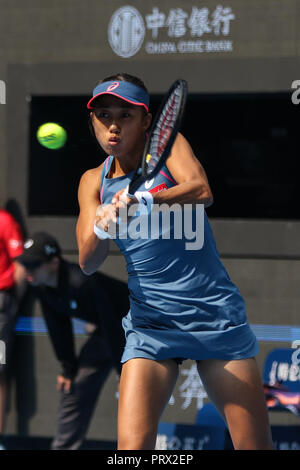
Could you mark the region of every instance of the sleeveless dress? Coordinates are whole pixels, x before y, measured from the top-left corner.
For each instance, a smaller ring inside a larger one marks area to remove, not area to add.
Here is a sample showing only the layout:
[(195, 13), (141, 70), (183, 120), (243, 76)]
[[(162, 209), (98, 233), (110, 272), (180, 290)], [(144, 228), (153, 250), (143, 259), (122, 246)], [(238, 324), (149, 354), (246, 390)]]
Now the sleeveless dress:
[[(186, 239), (162, 238), (151, 239), (118, 237), (114, 240), (126, 259), (127, 266), (130, 309), (127, 315), (122, 319), (126, 338), (126, 344), (121, 362), (125, 362), (130, 359), (139, 357), (157, 360), (173, 358), (180, 362), (185, 359), (199, 360), (213, 358), (228, 360), (254, 357), (258, 351), (257, 341), (247, 321), (244, 301), (238, 289), (232, 281), (220, 259), (209, 222), (204, 210), (204, 242), (201, 250), (186, 249)], [(128, 185), (134, 172), (115, 178), (107, 178), (114, 157), (110, 156), (105, 161), (101, 177), (100, 200), (101, 204), (110, 204), (115, 193)], [(164, 190), (177, 184), (165, 165), (152, 181), (146, 181), (138, 190), (154, 192)]]

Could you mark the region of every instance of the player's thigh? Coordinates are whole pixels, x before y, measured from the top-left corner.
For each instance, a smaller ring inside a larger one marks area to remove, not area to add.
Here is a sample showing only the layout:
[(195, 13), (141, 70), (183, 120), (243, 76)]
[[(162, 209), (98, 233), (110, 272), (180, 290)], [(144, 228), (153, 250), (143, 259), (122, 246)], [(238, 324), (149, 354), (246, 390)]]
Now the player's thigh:
[(255, 358), (226, 361), (212, 359), (198, 362), (198, 370), (202, 381), (208, 394), (227, 422), (228, 426), (235, 448), (267, 448), (272, 446), (267, 409), (261, 379)]
[(173, 360), (155, 361), (142, 358), (136, 358), (128, 361), (123, 365), (120, 383), (119, 398), (118, 423), (119, 435), (121, 438), (129, 434), (134, 437), (135, 434), (139, 435), (155, 433), (159, 419), (170, 397), (178, 375), (178, 364)]

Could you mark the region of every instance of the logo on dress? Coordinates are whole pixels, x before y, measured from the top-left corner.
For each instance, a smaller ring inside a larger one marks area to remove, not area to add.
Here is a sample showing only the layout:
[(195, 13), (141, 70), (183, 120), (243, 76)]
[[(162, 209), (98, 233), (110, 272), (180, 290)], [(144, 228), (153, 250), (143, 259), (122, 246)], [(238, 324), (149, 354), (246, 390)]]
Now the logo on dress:
[(153, 194), (154, 193), (160, 192), (168, 189), (165, 183), (163, 183), (151, 189), (149, 192)]
[(148, 189), (153, 185), (154, 179), (153, 177), (151, 180), (149, 180), (145, 181), (144, 185), (146, 189)]
[(115, 89), (119, 86), (119, 82), (114, 82), (109, 86), (108, 87), (106, 91), (111, 91)]
[(124, 6), (115, 11), (109, 23), (108, 30), (108, 40), (113, 51), (118, 55), (125, 58), (135, 55), (141, 48), (145, 35), (145, 27), (143, 19), (139, 12), (134, 7), (128, 6)]

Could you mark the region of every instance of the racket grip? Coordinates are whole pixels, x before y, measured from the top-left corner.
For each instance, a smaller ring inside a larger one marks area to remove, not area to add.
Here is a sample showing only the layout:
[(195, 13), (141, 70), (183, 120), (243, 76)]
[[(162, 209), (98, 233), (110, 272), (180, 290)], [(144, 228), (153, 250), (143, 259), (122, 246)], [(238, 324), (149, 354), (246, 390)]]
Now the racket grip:
[(120, 200), (124, 202), (124, 203), (128, 202), (126, 201), (127, 197), (128, 197), (132, 199), (134, 196), (135, 195), (129, 194), (128, 190), (129, 192), (129, 184), (124, 190), (121, 195), (120, 198)]
[(128, 197), (131, 199), (136, 198), (138, 202), (142, 209), (146, 210), (149, 214), (151, 212), (153, 204), (153, 197), (151, 193), (147, 191), (137, 191), (133, 194), (128, 193), (129, 187), (127, 186), (121, 195), (120, 199), (122, 202), (122, 198), (124, 198), (124, 202), (126, 202), (126, 198)]

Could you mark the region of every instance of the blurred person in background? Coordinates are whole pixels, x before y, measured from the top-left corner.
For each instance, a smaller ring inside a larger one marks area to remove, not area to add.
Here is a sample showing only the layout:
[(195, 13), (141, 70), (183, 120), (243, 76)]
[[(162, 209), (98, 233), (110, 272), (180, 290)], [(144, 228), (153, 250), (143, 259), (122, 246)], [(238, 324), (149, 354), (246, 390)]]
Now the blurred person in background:
[(0, 451), (5, 449), (4, 435), (6, 412), (7, 390), (7, 368), (9, 367), (14, 337), (14, 330), (17, 319), (18, 303), (24, 292), (26, 283), (24, 268), (12, 260), (23, 253), (23, 236), (20, 226), (10, 213), (3, 209), (0, 209), (0, 343), (0, 442)]
[[(27, 279), (34, 294), (39, 300), (56, 356), (63, 368), (57, 377), (57, 388), (61, 393), (56, 435), (50, 447), (54, 450), (66, 449), (71, 450), (79, 449), (84, 441), (97, 399), (111, 369), (115, 368), (119, 377), (121, 370), (121, 358), (125, 342), (121, 321), (128, 310), (128, 292), (126, 284), (97, 272), (90, 276), (83, 274), (79, 266), (62, 258), (60, 247), (56, 239), (44, 232), (38, 232), (25, 242), (23, 254), (16, 259), (26, 270)], [(90, 331), (88, 339), (76, 357), (72, 321), (73, 317), (86, 321)]]

